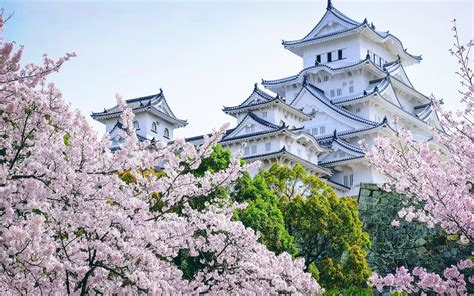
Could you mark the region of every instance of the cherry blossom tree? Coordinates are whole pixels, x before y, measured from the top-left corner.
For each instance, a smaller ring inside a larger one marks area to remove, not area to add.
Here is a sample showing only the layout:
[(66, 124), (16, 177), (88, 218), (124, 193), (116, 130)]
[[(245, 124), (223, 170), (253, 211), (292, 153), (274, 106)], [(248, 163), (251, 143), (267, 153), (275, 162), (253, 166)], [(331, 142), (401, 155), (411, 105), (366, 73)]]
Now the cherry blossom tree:
[[(472, 246), (474, 235), (474, 202), (473, 193), (474, 151), (473, 109), (474, 103), (474, 78), (469, 59), (471, 49), (474, 44), (472, 40), (466, 45), (462, 45), (459, 39), (455, 22), (453, 27), (455, 42), (451, 54), (457, 58), (461, 70), (455, 74), (460, 76), (462, 89), (460, 90), (462, 109), (456, 112), (446, 111), (440, 108), (440, 102), (435, 97), (432, 100), (444, 131), (432, 127), (433, 141), (425, 142), (413, 142), (411, 132), (400, 128), (392, 138), (377, 138), (375, 144), (367, 153), (369, 164), (384, 174), (387, 179), (386, 190), (394, 190), (406, 196), (406, 206), (398, 214), (401, 219), (426, 223), (428, 227), (438, 226), (452, 238), (456, 238), (460, 244)], [(448, 268), (442, 276), (431, 273), (422, 268), (416, 268), (411, 272), (402, 267), (393, 274), (382, 277), (374, 274), (370, 280), (381, 290), (385, 286), (391, 287), (398, 291), (405, 291), (409, 293), (420, 291), (453, 294), (463, 294), (467, 292), (467, 284), (465, 278), (472, 273), (473, 263), (468, 259)], [(395, 219), (391, 224), (395, 227), (400, 223)], [(474, 279), (472, 275), (467, 281), (474, 284)]]
[[(273, 294), (280, 293), (311, 294), (324, 292), (310, 275), (303, 272), (304, 260), (294, 260), (287, 252), (277, 256), (258, 243), (256, 232), (231, 219), (235, 209), (246, 206), (221, 199), (206, 204), (203, 210), (194, 210), (188, 203), (195, 198), (208, 195), (219, 186), (229, 186), (247, 167), (236, 157), (232, 157), (228, 168), (196, 177), (190, 170), (195, 169), (212, 152), (212, 148), (224, 133), (225, 127), (206, 139), (201, 147), (195, 147), (180, 140), (168, 145), (160, 142), (138, 141), (133, 129), (133, 114), (119, 97), (118, 102), (123, 111), (121, 136), (126, 140), (120, 149), (114, 152), (110, 151), (111, 142), (107, 135), (100, 139), (84, 117), (65, 103), (59, 90), (46, 80), (48, 75), (59, 70), (75, 54), (68, 54), (58, 60), (44, 56), (42, 65), (21, 64), (22, 48), (16, 50), (14, 44), (0, 40), (0, 290), (0, 294), (105, 294), (210, 293)], [(193, 257), (200, 268), (191, 277), (185, 278), (176, 261), (182, 251)], [(120, 175), (124, 172), (131, 174), (136, 182), (126, 182)]]

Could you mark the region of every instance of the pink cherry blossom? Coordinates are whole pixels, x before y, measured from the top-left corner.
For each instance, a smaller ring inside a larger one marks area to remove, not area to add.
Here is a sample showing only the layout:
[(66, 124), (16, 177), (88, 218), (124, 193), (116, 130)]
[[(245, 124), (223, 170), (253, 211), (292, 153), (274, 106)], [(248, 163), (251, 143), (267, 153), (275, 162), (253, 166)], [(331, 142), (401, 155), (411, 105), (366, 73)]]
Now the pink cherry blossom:
[[(204, 211), (193, 210), (189, 205), (190, 200), (208, 195), (218, 187), (231, 185), (246, 168), (235, 156), (227, 169), (197, 177), (187, 170), (198, 167), (203, 159), (208, 156), (225, 131), (225, 126), (205, 139), (203, 145), (197, 148), (179, 139), (170, 144), (162, 143), (140, 142), (132, 130), (133, 112), (118, 98), (123, 114), (122, 118), (125, 129), (121, 134), (126, 140), (117, 152), (110, 151), (111, 142), (107, 135), (100, 139), (82, 114), (70, 110), (58, 89), (46, 80), (49, 74), (58, 70), (74, 53), (55, 61), (44, 55), (42, 65), (27, 64), (20, 67), (22, 49), (15, 51), (13, 43), (0, 42), (0, 217), (0, 295), (21, 294), (41, 295), (46, 294), (126, 294), (174, 295), (203, 293), (268, 295), (281, 293), (306, 295), (324, 292), (310, 274), (303, 272), (304, 262), (285, 253), (277, 256), (257, 242), (257, 233), (232, 219), (234, 210), (246, 206), (223, 200), (208, 204)], [(212, 254), (203, 258), (203, 266), (191, 280), (185, 279), (174, 260), (182, 250), (189, 250), (190, 255), (196, 257), (203, 253)], [(129, 170), (138, 182), (126, 183), (117, 174)], [(152, 174), (144, 176), (142, 171), (159, 168), (165, 174), (159, 177)], [(163, 206), (152, 209), (158, 202)]]
[[(382, 188), (395, 190), (405, 196), (405, 207), (398, 212), (399, 217), (409, 222), (414, 221), (424, 223), (430, 228), (438, 226), (449, 235), (457, 239), (460, 244), (472, 246), (474, 235), (474, 198), (473, 194), (474, 152), (473, 105), (474, 74), (469, 66), (469, 52), (474, 44), (471, 40), (466, 46), (460, 45), (455, 25), (455, 48), (451, 52), (458, 60), (460, 67), (458, 74), (461, 78), (462, 89), (460, 89), (462, 109), (456, 112), (445, 111), (441, 109), (440, 102), (433, 97), (433, 103), (443, 129), (432, 127), (433, 141), (417, 142), (413, 140), (411, 132), (401, 128), (391, 137), (375, 139), (375, 144), (367, 153), (367, 158), (370, 165), (385, 175), (387, 182)], [(383, 288), (411, 293), (420, 291), (456, 295), (467, 293), (464, 270), (472, 268), (472, 260), (462, 260), (455, 266), (447, 267), (442, 276), (429, 272), (422, 268), (415, 268), (411, 274), (402, 266), (394, 273), (381, 277), (375, 273), (369, 281), (381, 291)]]

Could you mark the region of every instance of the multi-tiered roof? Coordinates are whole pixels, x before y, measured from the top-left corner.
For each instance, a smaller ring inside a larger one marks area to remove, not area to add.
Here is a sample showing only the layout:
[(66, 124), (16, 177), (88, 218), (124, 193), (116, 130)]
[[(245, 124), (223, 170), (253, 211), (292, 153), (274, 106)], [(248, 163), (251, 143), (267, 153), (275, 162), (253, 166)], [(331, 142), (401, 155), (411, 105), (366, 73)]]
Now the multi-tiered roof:
[[(365, 163), (365, 152), (358, 144), (360, 140), (368, 140), (369, 145), (374, 138), (394, 131), (394, 121), (410, 129), (424, 140), (429, 139), (430, 124), (441, 128), (430, 98), (416, 90), (406, 74), (404, 67), (421, 62), (421, 57), (409, 53), (398, 38), (388, 32), (379, 31), (365, 19), (361, 22), (353, 20), (335, 8), (329, 0), (325, 14), (312, 30), (301, 39), (281, 42), (285, 48), (303, 58), (303, 70), (293, 76), (272, 80), (262, 80), (262, 85), (276, 94), (270, 94), (259, 89), (256, 84), (251, 95), (240, 106), (224, 107), (224, 112), (237, 118), (239, 124), (224, 137), (223, 143), (245, 141), (270, 134), (285, 134), (302, 135), (315, 141), (320, 153), (315, 166), (325, 168), (327, 178), (329, 183), (342, 192), (353, 194), (355, 182), (375, 182), (375, 177)], [(266, 114), (268, 110), (277, 110), (293, 116), (293, 127), (260, 118), (260, 114)], [(245, 157), (249, 159), (269, 158), (288, 152), (285, 146), (278, 150)], [(242, 133), (242, 126), (250, 125), (252, 121), (264, 125), (267, 129), (256, 132)], [(353, 84), (348, 92), (341, 87), (347, 87), (348, 81)], [(299, 159), (304, 164), (309, 160)]]

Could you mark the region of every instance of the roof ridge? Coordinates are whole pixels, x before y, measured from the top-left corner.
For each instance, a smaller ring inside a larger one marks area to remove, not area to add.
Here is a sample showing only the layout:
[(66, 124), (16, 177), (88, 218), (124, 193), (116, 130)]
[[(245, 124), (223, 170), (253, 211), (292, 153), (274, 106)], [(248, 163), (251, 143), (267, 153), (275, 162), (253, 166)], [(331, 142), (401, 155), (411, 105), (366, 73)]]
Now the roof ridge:
[[(306, 88), (311, 94), (324, 104), (335, 111), (362, 123), (374, 126), (378, 124), (378, 123), (365, 119), (354, 114), (336, 105), (332, 104), (329, 100), (325, 100), (320, 98), (316, 95), (315, 95), (306, 85), (301, 88)], [(295, 101), (299, 94), (298, 92), (298, 94), (295, 98)]]
[(269, 127), (276, 128), (280, 128), (283, 126), (279, 126), (261, 118), (254, 113), (252, 112), (248, 112), (248, 114), (251, 118), (260, 123)]

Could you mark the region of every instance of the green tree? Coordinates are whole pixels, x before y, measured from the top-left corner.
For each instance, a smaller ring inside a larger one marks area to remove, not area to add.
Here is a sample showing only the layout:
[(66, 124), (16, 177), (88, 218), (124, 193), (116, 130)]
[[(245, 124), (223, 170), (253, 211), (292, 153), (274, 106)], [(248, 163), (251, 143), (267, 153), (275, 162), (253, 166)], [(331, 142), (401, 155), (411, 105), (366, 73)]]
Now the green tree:
[(233, 193), (234, 200), (246, 201), (248, 205), (246, 208), (236, 213), (236, 219), (239, 219), (246, 226), (251, 228), (260, 234), (259, 241), (265, 245), (270, 250), (278, 254), (286, 252), (292, 255), (296, 255), (298, 251), (294, 243), (294, 240), (285, 227), (283, 215), (279, 207), (279, 199), (268, 187), (263, 177), (257, 174), (253, 179), (247, 174), (239, 180)]
[(365, 249), (371, 245), (368, 234), (362, 231), (362, 224), (359, 220), (356, 201), (350, 198), (339, 198), (333, 190), (323, 181), (317, 177), (309, 175), (301, 165), (297, 165), (292, 168), (282, 166), (275, 164), (267, 171), (263, 171), (259, 174), (264, 178), (269, 189), (279, 197), (279, 206), (283, 214), (285, 225), (290, 235), (294, 237), (295, 243), (299, 250), (298, 256), (304, 257), (307, 271), (312, 263), (320, 271), (319, 280), (320, 284), (327, 289), (345, 289), (351, 287), (366, 288), (366, 280), (371, 275), (365, 259)]

